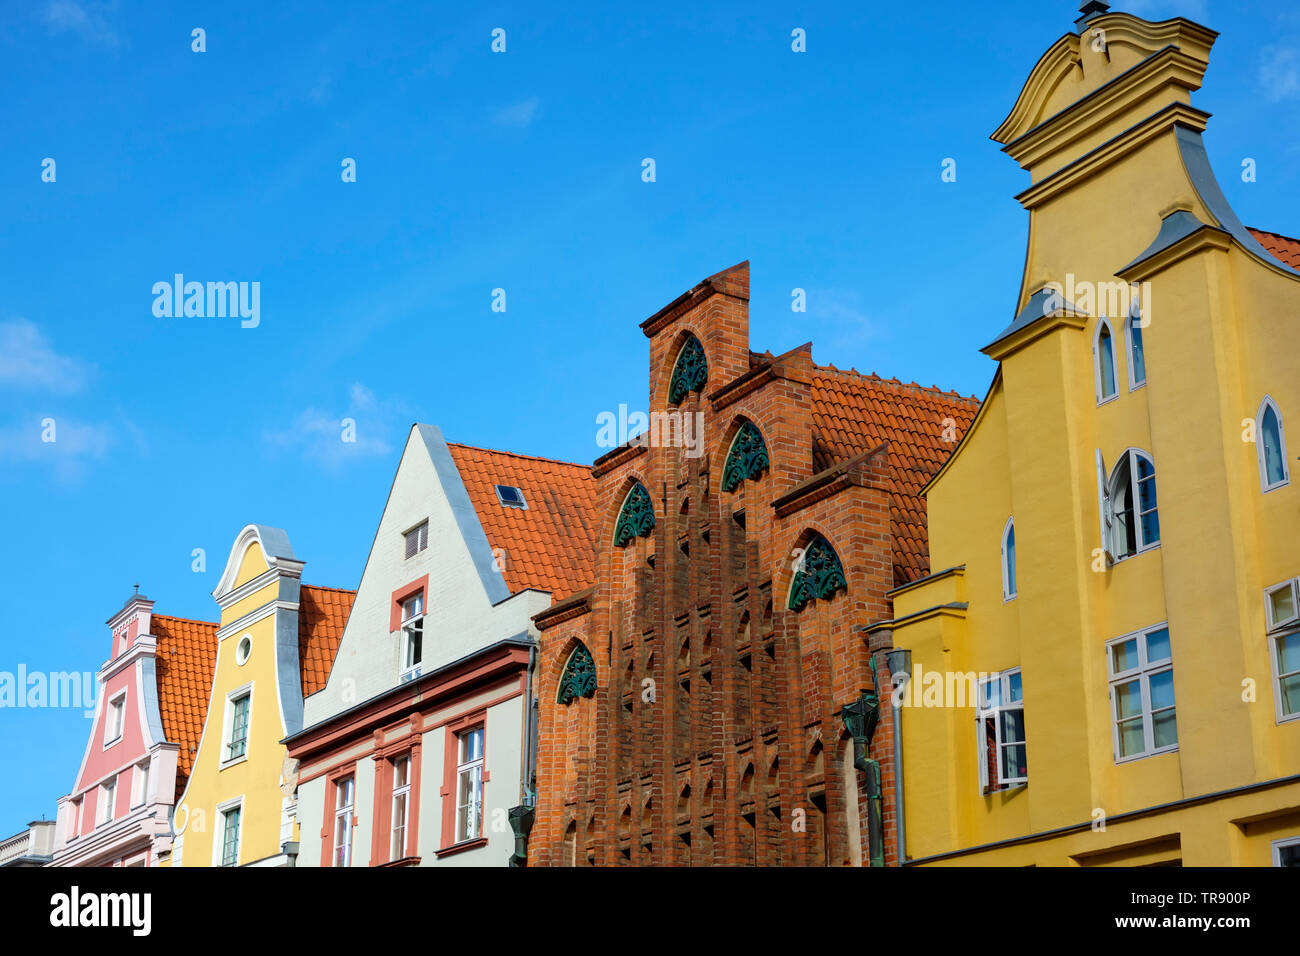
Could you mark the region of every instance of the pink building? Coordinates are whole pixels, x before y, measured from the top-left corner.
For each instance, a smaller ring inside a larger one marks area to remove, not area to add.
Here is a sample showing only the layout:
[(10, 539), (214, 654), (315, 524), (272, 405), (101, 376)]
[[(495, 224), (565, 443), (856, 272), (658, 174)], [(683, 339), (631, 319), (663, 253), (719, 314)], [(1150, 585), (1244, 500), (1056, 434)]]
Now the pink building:
[(185, 782), (201, 732), (211, 684), (216, 647), (216, 624), (152, 615), (153, 602), (137, 591), (108, 622), (112, 637), (111, 655), (97, 675), (96, 709), (89, 741), (71, 793), (59, 799), (52, 866), (153, 866), (171, 847), (174, 800)]

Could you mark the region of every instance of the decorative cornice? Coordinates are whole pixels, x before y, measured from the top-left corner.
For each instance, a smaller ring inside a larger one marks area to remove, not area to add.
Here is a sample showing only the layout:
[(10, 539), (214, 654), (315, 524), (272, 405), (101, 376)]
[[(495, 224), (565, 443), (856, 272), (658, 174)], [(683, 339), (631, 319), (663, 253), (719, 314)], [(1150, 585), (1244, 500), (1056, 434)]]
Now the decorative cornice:
[(589, 613), (592, 609), (592, 599), (595, 593), (595, 587), (579, 592), (541, 612), (533, 616), (532, 620), (539, 631), (543, 631), (566, 621)]
[(640, 436), (636, 436), (628, 442), (616, 448), (596, 459), (591, 468), (592, 477), (599, 478), (621, 465), (631, 461), (647, 452), (647, 446), (643, 443), (637, 443)]
[(694, 287), (681, 295), (641, 323), (640, 327), (647, 338), (651, 338), (681, 316), (702, 304), (714, 294), (728, 295), (740, 301), (747, 301), (747, 298), (737, 296), (723, 288), (723, 284), (719, 280), (730, 273), (748, 265), (747, 260), (705, 279)]
[(859, 467), (887, 449), (888, 441), (859, 455), (830, 467), (799, 484), (772, 502), (777, 517), (784, 518), (853, 486), (869, 486), (859, 475)]
[[(719, 411), (761, 388), (765, 384), (775, 380), (790, 380), (805, 383), (811, 381), (811, 340), (764, 362), (707, 395), (715, 411)], [(791, 361), (801, 356), (804, 361)]]

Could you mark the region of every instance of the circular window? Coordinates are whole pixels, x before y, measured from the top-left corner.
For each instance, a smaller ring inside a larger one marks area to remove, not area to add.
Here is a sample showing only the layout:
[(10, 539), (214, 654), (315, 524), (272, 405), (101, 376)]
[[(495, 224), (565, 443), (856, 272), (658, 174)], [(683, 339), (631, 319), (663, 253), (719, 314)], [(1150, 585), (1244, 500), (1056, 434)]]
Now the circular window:
[(251, 635), (245, 634), (239, 641), (236, 652), (236, 661), (240, 667), (246, 663), (251, 653)]

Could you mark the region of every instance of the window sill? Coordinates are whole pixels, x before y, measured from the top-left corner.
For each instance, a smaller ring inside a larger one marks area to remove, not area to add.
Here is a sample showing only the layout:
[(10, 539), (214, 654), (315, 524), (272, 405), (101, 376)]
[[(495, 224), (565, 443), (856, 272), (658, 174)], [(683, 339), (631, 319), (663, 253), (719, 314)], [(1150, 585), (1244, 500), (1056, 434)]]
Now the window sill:
[(223, 771), (229, 768), (247, 761), (248, 757), (247, 753), (240, 756), (223, 761), (219, 766), (219, 772)]
[(1288, 478), (1276, 484), (1269, 486), (1262, 486), (1262, 494), (1266, 494), (1280, 489), (1286, 487), (1290, 484), (1289, 476)]
[(435, 851), (436, 856), (440, 859), (451, 855), (485, 846), (488, 844), (488, 839), (485, 835), (473, 839), (460, 842)]
[(418, 866), (422, 858), (419, 856), (407, 856), (399, 859), (383, 863), (377, 865), (377, 868), (389, 868), (413, 866)]
[(122, 734), (120, 734), (110, 740), (105, 741), (103, 748), (105, 750), (109, 749), (119, 743), (122, 739)]
[(1173, 746), (1133, 755), (1122, 757), (1116, 756), (1115, 761), (1116, 765), (1125, 764), (1144, 759), (1159, 756), (1177, 753), (1179, 749), (1178, 745)]
[(1283, 724), (1300, 721), (1300, 711), (1292, 714), (1278, 716), (1276, 722), (1279, 726)]

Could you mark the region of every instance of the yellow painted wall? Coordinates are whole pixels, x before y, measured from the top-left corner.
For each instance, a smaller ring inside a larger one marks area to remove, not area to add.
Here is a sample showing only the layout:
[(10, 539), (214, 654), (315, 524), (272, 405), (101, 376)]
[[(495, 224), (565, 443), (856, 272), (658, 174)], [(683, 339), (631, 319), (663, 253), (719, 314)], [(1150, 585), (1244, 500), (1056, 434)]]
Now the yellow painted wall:
[[(1277, 721), (1262, 589), (1300, 573), (1300, 481), (1263, 495), (1254, 444), (1242, 441), (1242, 420), (1253, 417), (1266, 392), (1274, 398), (1292, 432), (1287, 450), (1293, 470), (1300, 445), (1300, 357), (1287, 331), (1300, 313), (1300, 281), (1231, 245), (1206, 248), (1151, 274), (1150, 326), (1145, 330), (1147, 384), (1130, 391), (1122, 321), (1114, 321), (1119, 397), (1097, 405), (1092, 346), (1099, 307), (1081, 329), (1064, 324), (1004, 355), (985, 406), (960, 449), (928, 491), (931, 569), (965, 565), (965, 570), (895, 594), (895, 645), (913, 650), (913, 669), (990, 672), (1022, 667), (1030, 784), (986, 795), (979, 791), (975, 713), (971, 707), (905, 708), (902, 717), (908, 855), (915, 859), (1040, 833), (1300, 773), (1300, 721)], [(1192, 184), (1171, 127), (1033, 208), (1021, 304), (1046, 281), (1108, 282), (1152, 242), (1169, 207), (1181, 204), (1205, 223), (1215, 220)], [(1265, 864), (1278, 826), (1300, 836), (1300, 786), (1294, 783), (1051, 839), (951, 858), (949, 864), (1153, 863), (1172, 846), (1185, 864)], [(1114, 758), (1105, 642), (1167, 620), (1171, 636), (1179, 750), (1118, 764)], [(1097, 570), (1093, 555), (1100, 542), (1095, 450), (1101, 449), (1108, 473), (1127, 447), (1143, 449), (1155, 459), (1161, 546)], [(1008, 515), (1015, 515), (1019, 596), (1003, 602), (999, 542)], [(954, 600), (968, 602), (968, 610), (927, 616), (919, 612)], [(1255, 683), (1256, 700), (1243, 701), (1243, 681)], [(1145, 107), (1154, 112), (1165, 102), (1154, 95)], [(1171, 87), (1168, 102), (1187, 100)]]

